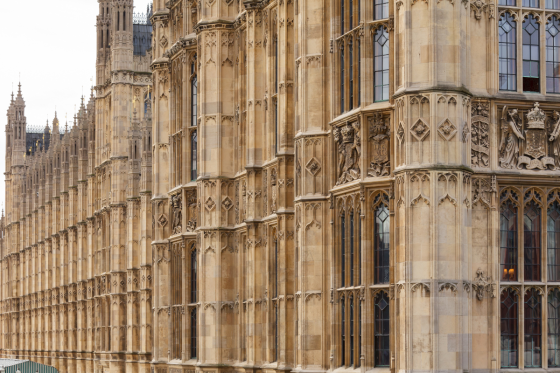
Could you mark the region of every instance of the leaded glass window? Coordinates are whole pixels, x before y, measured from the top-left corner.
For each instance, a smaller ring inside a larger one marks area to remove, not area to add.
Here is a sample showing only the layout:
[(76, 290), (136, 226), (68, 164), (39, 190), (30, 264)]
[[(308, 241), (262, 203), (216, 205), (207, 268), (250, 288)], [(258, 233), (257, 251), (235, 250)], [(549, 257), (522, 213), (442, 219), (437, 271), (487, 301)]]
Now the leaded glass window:
[(517, 368), (518, 364), (518, 297), (514, 290), (508, 289), (502, 293), (501, 298), (500, 316), (501, 316), (501, 368)]
[(190, 358), (192, 359), (196, 359), (197, 357), (197, 312), (196, 308), (193, 308), (191, 312), (190, 333), (191, 333), (190, 337), (191, 341), (190, 350)]
[(516, 54), (516, 23), (510, 13), (505, 12), (500, 19), (498, 32), (499, 36), (499, 89), (502, 90), (516, 91), (517, 87), (516, 80), (516, 71), (517, 67), (516, 63), (517, 59)]
[(191, 80), (191, 126), (197, 126), (197, 118), (198, 114), (197, 109), (197, 83), (196, 68), (196, 64), (194, 61), (191, 65), (191, 73), (193, 76)]
[(556, 201), (548, 208), (547, 221), (547, 273), (548, 281), (560, 281), (560, 204)]
[(541, 281), (541, 209), (532, 201), (527, 205), (525, 206), (524, 217), (524, 275), (525, 281)]
[(382, 203), (375, 211), (374, 251), (374, 280), (376, 284), (389, 283), (389, 261), (390, 239), (390, 221), (388, 208)]
[(517, 256), (518, 244), (517, 217), (517, 208), (511, 201), (507, 201), (502, 207), (500, 219), (500, 255), (501, 277), (502, 281), (517, 281)]
[(550, 291), (548, 297), (548, 367), (560, 367), (560, 289), (557, 288)]
[(388, 0), (374, 0), (374, 19), (376, 20), (385, 19), (389, 17), (388, 12), (389, 14), (388, 4)]
[(345, 219), (344, 215), (342, 216), (341, 217), (341, 228), (340, 232), (341, 236), (341, 287), (345, 287), (345, 274), (346, 274), (345, 270), (346, 265), (345, 261), (346, 257), (346, 247), (345, 237), (346, 239), (345, 232), (346, 228)]
[[(533, 15), (528, 15), (523, 23), (522, 44), (523, 42), (523, 90), (530, 92), (540, 92), (540, 52), (539, 48), (540, 44), (539, 35), (539, 25)], [(537, 1), (535, 0), (523, 0), (526, 1)]]
[(384, 26), (380, 26), (376, 31), (374, 37), (374, 101), (385, 101), (389, 99), (389, 34), (387, 30)]
[(374, 299), (375, 304), (374, 325), (374, 359), (375, 367), (390, 367), (390, 338), (389, 334), (390, 324), (389, 301), (387, 294), (384, 292), (379, 292)]
[(547, 93), (560, 93), (560, 21), (556, 16), (552, 16), (546, 26), (546, 81), (546, 87)]
[(526, 368), (536, 368), (541, 367), (541, 356), (542, 350), (541, 346), (542, 330), (542, 307), (540, 297), (536, 289), (530, 289), (525, 293), (524, 316), (525, 317), (524, 324), (525, 356), (524, 354)]
[(191, 136), (191, 180), (194, 181), (197, 179), (198, 175), (198, 167), (197, 156), (197, 131), (194, 131)]

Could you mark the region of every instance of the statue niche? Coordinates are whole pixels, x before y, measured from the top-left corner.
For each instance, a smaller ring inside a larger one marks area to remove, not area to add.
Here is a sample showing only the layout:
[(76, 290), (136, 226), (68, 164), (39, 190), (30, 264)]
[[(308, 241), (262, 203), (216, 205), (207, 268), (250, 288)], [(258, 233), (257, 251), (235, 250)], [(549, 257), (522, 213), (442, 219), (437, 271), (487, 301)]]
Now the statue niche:
[(390, 157), (389, 152), (390, 146), (389, 137), (389, 129), (381, 113), (376, 113), (374, 116), (369, 118), (369, 139), (372, 143), (371, 152), (372, 159), (368, 171), (368, 176), (376, 177), (390, 175)]
[(336, 185), (340, 185), (359, 179), (361, 175), (359, 162), (361, 155), (360, 124), (357, 121), (353, 123), (349, 122), (340, 127), (336, 127), (333, 129), (334, 139), (337, 145), (337, 155), (338, 159), (337, 166), (338, 170), (337, 171), (338, 180)]
[(533, 109), (528, 111), (525, 116), (516, 109), (509, 109), (505, 105), (502, 111), (501, 139), (499, 149), (499, 166), (507, 169), (548, 170), (559, 169), (558, 161), (560, 150), (560, 146), (558, 138), (560, 133), (560, 116), (559, 112), (553, 112), (551, 117), (547, 118), (546, 114), (536, 102)]
[(171, 201), (173, 213), (173, 218), (172, 233), (174, 234), (178, 234), (182, 232), (182, 199), (181, 194), (178, 194), (171, 197)]

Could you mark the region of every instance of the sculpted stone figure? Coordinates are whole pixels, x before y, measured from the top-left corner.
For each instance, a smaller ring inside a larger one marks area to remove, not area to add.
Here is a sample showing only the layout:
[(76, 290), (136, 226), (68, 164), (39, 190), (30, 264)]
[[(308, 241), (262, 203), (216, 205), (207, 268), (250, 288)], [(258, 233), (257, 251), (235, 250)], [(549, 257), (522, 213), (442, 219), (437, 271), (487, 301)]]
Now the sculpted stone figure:
[(519, 140), (525, 138), (521, 132), (521, 121), (517, 109), (507, 110), (507, 106), (504, 106), (502, 114), (502, 136), (499, 151), (499, 162), (501, 167), (511, 169), (517, 166), (519, 155)]
[(357, 121), (353, 124), (349, 123), (340, 128), (336, 127), (334, 130), (334, 138), (338, 145), (338, 175), (339, 177), (336, 185), (340, 185), (358, 179), (360, 176), (360, 170), (359, 161), (361, 154), (361, 141), (359, 135), (360, 126)]
[(176, 234), (181, 233), (182, 229), (182, 199), (180, 194), (177, 195), (173, 196), (172, 197), (173, 220), (173, 234)]
[(554, 111), (552, 117), (551, 129), (552, 131), (550, 135), (549, 140), (551, 143), (551, 154), (554, 158), (555, 166), (556, 168), (560, 168), (560, 114), (558, 111)]

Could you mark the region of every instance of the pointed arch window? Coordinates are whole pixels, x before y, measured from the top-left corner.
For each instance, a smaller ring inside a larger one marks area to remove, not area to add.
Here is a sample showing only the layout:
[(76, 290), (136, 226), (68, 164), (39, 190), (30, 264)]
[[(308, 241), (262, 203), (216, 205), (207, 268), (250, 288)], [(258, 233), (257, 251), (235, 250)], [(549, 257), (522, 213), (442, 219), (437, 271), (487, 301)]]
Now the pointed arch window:
[(196, 57), (195, 55), (194, 60), (191, 64), (191, 76), (192, 74), (191, 83), (191, 126), (193, 127), (197, 126), (197, 118), (198, 114), (197, 107), (197, 86), (196, 63)]
[(541, 281), (541, 208), (533, 201), (525, 206), (524, 217), (524, 275), (525, 281)]
[(345, 83), (344, 85), (345, 77), (345, 68), (344, 63), (345, 65), (344, 50), (344, 46), (342, 46), (340, 50), (340, 112), (341, 114), (345, 112)]
[(346, 265), (346, 221), (344, 212), (342, 212), (340, 219), (340, 227), (341, 247), (340, 251), (341, 257), (341, 287), (345, 287)]
[[(546, 89), (547, 93), (560, 93), (560, 21), (556, 16), (552, 16), (546, 26)], [(552, 0), (546, 0), (547, 4)], [(560, 2), (560, 0), (556, 0), (555, 1)]]
[(376, 102), (383, 101), (387, 101), (389, 98), (389, 34), (385, 26), (380, 26), (376, 31), (374, 35), (374, 99)]
[(548, 207), (547, 222), (547, 273), (548, 281), (553, 281), (557, 282), (560, 281), (560, 203), (556, 201)]
[(374, 282), (377, 284), (389, 283), (389, 262), (390, 240), (390, 221), (388, 207), (382, 202), (375, 210), (374, 242)]
[[(530, 14), (526, 18), (523, 23), (523, 31), (522, 35), (523, 49), (523, 90), (527, 92), (540, 92), (540, 47), (539, 32), (540, 26), (534, 16)], [(522, 1), (532, 3), (536, 1), (538, 5), (538, 0), (524, 0)]]
[(354, 299), (350, 297), (350, 312), (349, 335), (350, 342), (349, 355), (350, 359), (349, 360), (349, 366), (353, 366), (354, 364), (354, 311)]
[(548, 362), (548, 367), (560, 367), (560, 289), (557, 288), (550, 291), (548, 297)]
[[(514, 91), (517, 91), (516, 72), (517, 67), (516, 34), (516, 23), (510, 13), (505, 12), (500, 19), (498, 31), (499, 41), (499, 90)], [(516, 0), (512, 0), (514, 4)]]
[(518, 364), (518, 296), (513, 289), (506, 289), (501, 296), (501, 306), (500, 310), (501, 324), (501, 368), (517, 368)]
[(198, 175), (198, 170), (197, 151), (197, 146), (198, 142), (197, 135), (197, 131), (193, 131), (191, 135), (191, 180), (194, 181), (197, 179)]
[(350, 267), (350, 281), (349, 285), (354, 287), (354, 277), (355, 275), (354, 270), (355, 266), (354, 239), (355, 239), (354, 232), (354, 213), (352, 210), (350, 213), (350, 221), (349, 232), (350, 238), (349, 243), (350, 259), (349, 263)]
[(517, 257), (518, 247), (517, 208), (510, 199), (502, 205), (500, 219), (500, 259), (501, 279), (504, 281), (517, 281), (517, 273), (518, 261)]
[(524, 352), (525, 368), (538, 368), (542, 366), (542, 315), (542, 311), (541, 298), (536, 289), (533, 289), (526, 290), (524, 306), (524, 346), (525, 344)]
[(190, 299), (190, 303), (196, 303), (197, 301), (197, 269), (198, 271), (197, 264), (197, 254), (196, 249), (197, 248), (193, 247), (191, 252), (190, 259), (190, 293), (191, 291)]
[(346, 324), (345, 299), (341, 299), (341, 366), (345, 366), (346, 364), (345, 356), (346, 354)]
[(197, 357), (197, 311), (196, 307), (191, 310), (190, 319), (190, 343), (191, 341), (190, 350), (190, 358), (192, 359), (196, 359)]
[(376, 295), (374, 299), (375, 304), (374, 311), (374, 359), (375, 367), (390, 367), (390, 324), (389, 301), (388, 295), (383, 290)]

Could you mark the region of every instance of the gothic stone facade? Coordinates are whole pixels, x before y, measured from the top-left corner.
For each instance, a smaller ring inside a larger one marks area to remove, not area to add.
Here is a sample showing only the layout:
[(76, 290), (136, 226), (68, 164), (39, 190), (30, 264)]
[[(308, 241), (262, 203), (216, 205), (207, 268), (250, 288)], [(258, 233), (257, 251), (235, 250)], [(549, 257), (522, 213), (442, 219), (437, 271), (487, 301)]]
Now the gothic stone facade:
[(13, 102), (8, 114), (7, 211), (2, 249), (0, 355), (36, 359), (69, 372), (266, 372), (291, 370), (306, 372), (494, 372), (501, 369), (556, 371), (560, 365), (560, 95), (560, 21), (555, 0), (207, 0), (153, 0), (151, 61), (147, 63), (131, 52), (131, 0), (100, 0), (96, 97), (78, 113), (76, 126), (60, 140), (55, 135), (48, 149), (26, 156), (21, 94)]

